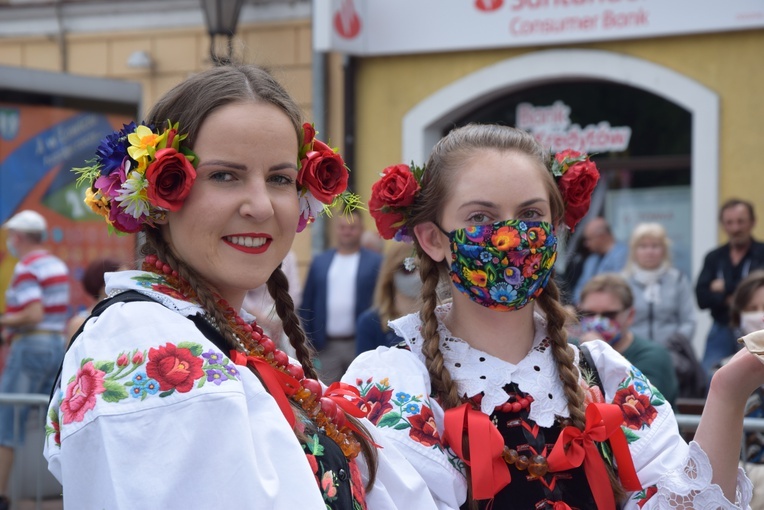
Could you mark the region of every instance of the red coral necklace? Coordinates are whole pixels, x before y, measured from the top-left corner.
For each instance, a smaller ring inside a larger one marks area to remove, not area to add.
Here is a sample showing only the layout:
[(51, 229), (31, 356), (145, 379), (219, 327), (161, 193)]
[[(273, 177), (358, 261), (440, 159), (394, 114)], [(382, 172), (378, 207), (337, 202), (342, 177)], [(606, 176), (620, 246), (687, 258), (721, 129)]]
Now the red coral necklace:
[[(324, 393), (319, 381), (305, 377), (303, 369), (299, 364), (290, 363), (288, 355), (277, 348), (275, 344), (254, 321), (250, 325), (223, 299), (219, 298), (218, 303), (223, 309), (228, 324), (234, 331), (244, 352), (232, 351), (231, 356), (235, 363), (248, 366), (259, 374), (275, 399), (279, 401), (278, 391), (288, 396), (304, 410), (307, 416), (325, 431), (326, 435), (338, 444), (348, 459), (353, 459), (361, 452), (361, 445), (353, 433), (354, 427), (346, 418), (345, 413), (355, 414), (345, 398), (343, 390)], [(192, 287), (167, 264), (158, 259), (157, 255), (149, 255), (144, 259), (142, 270), (160, 275), (186, 299), (198, 301), (197, 296)], [(280, 405), (286, 416), (291, 409), (286, 410)]]

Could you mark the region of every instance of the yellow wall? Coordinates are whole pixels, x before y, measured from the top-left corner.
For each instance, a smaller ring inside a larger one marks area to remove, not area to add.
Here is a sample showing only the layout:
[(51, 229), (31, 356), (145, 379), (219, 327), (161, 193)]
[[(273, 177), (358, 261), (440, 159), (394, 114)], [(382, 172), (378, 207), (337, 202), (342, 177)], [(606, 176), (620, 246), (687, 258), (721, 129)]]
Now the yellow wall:
[[(764, 30), (738, 32), (654, 39), (607, 42), (566, 47), (605, 50), (643, 59), (676, 71), (699, 82), (717, 93), (720, 99), (720, 202), (729, 197), (734, 196), (750, 200), (764, 213), (760, 190), (764, 188), (764, 164), (760, 156), (764, 140), (764, 93), (761, 85), (764, 81)], [(492, 64), (534, 51), (551, 49), (545, 47), (469, 52), (370, 58), (361, 59), (358, 76), (357, 131), (357, 167), (361, 169), (358, 188), (364, 199), (368, 199), (370, 187), (383, 167), (400, 162), (402, 119), (409, 110), (433, 93), (459, 79)], [(757, 236), (764, 239), (764, 220), (757, 229)]]

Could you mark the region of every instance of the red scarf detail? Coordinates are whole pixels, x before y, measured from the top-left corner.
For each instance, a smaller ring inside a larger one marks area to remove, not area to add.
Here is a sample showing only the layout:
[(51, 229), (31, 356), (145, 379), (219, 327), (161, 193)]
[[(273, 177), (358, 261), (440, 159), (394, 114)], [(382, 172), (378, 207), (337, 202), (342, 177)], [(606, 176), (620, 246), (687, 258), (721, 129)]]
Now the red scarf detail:
[[(472, 496), (477, 500), (490, 499), (512, 481), (508, 466), (502, 457), (504, 446), (503, 436), (493, 424), (488, 416), (480, 411), (471, 408), (470, 404), (464, 404), (458, 407), (446, 410), (444, 420), (445, 428), (443, 436), (445, 441), (463, 462), (471, 467)], [(463, 438), (466, 433), (471, 457), (466, 459), (463, 450)]]
[(605, 463), (594, 442), (603, 442), (609, 439), (617, 465), (621, 481), (625, 489), (632, 491), (641, 490), (641, 485), (636, 474), (625, 435), (620, 427), (623, 421), (623, 415), (620, 407), (614, 404), (590, 403), (586, 410), (586, 424), (584, 432), (570, 425), (563, 429), (547, 460), (550, 472), (564, 471), (584, 465), (584, 470), (598, 509), (605, 510), (614, 510), (616, 506)]

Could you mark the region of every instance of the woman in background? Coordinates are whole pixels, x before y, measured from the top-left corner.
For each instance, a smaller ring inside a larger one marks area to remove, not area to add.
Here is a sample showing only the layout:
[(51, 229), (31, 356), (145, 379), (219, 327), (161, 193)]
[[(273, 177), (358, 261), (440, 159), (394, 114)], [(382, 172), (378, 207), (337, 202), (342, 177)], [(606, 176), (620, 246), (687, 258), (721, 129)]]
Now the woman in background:
[(388, 327), (388, 322), (418, 310), (418, 299), (422, 285), (418, 272), (413, 265), (405, 263), (407, 258), (411, 258), (413, 254), (412, 246), (400, 243), (392, 244), (386, 251), (375, 289), (373, 306), (360, 315), (357, 322), (357, 354), (374, 349), (380, 346), (392, 346), (403, 340)]

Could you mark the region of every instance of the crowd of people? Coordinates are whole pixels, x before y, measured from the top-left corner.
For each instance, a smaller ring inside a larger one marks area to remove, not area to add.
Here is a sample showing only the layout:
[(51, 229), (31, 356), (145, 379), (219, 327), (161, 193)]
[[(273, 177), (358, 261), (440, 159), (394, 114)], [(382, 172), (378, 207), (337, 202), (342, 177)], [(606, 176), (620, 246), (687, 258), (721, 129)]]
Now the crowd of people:
[[(436, 144), (424, 166), (390, 165), (372, 188), (368, 208), (378, 232), (367, 232), (356, 199), (347, 192), (348, 171), (339, 153), (322, 142), (290, 96), (268, 72), (255, 66), (223, 65), (188, 78), (161, 97), (140, 124), (131, 123), (103, 139), (90, 166), (77, 169), (87, 186), (85, 201), (112, 229), (144, 237), (138, 264), (94, 260), (82, 280), (95, 306), (68, 320), (69, 278), (65, 264), (45, 250), (46, 223), (37, 212), (21, 211), (4, 224), (10, 253), (18, 259), (0, 323), (11, 352), (0, 381), (0, 393), (51, 393), (44, 452), (68, 508), (194, 508), (213, 505), (271, 509), (431, 509), (524, 508), (553, 509), (748, 508), (754, 490), (738, 464), (744, 414), (760, 412), (764, 363), (737, 343), (738, 336), (764, 329), (764, 246), (753, 239), (754, 209), (748, 202), (733, 199), (722, 206), (719, 220), (730, 241), (707, 255), (696, 284), (672, 264), (670, 238), (661, 224), (639, 224), (627, 242), (617, 239), (604, 217), (585, 219), (599, 173), (588, 155), (569, 150), (552, 155), (527, 132), (505, 126), (472, 124), (452, 130)], [(303, 285), (292, 249), (293, 238), (328, 208), (347, 211), (331, 217), (333, 247), (313, 257)], [(561, 289), (555, 267), (559, 240), (577, 226), (590, 253), (576, 278)], [(19, 437), (12, 434), (13, 408), (0, 406), (0, 510), (8, 508), (7, 483)], [(680, 436), (673, 406), (680, 397), (705, 397), (705, 409), (692, 443)], [(694, 299), (715, 318), (702, 359), (691, 347), (696, 325)], [(747, 461), (760, 463), (764, 441), (756, 434), (745, 436)]]

